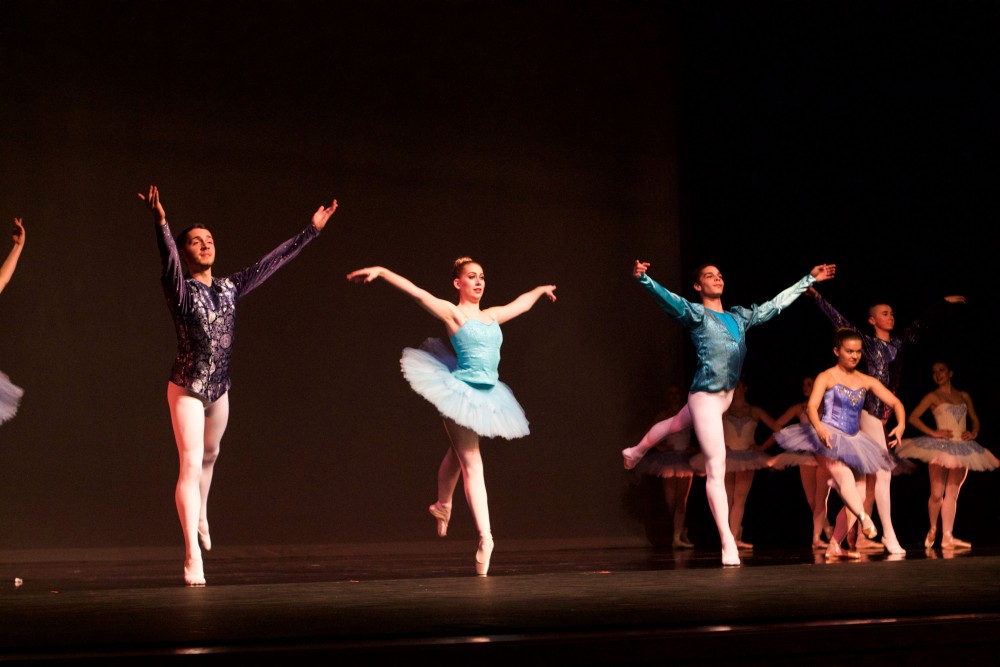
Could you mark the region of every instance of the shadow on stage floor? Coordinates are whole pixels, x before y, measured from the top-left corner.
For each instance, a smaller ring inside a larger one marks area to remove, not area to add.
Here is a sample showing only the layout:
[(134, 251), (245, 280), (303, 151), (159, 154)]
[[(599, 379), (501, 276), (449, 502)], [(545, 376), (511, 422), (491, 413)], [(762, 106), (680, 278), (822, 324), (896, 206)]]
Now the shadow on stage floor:
[(209, 585), (201, 589), (182, 586), (176, 550), (134, 550), (126, 552), (0, 552), (0, 661), (8, 664), (166, 662), (397, 664), (449, 661), (480, 665), (518, 662), (523, 664), (818, 665), (925, 665), (948, 662), (992, 665), (1000, 639), (1000, 548), (964, 551), (912, 550), (899, 559), (879, 553), (865, 554), (860, 561), (828, 563), (808, 550), (745, 551), (742, 568), (721, 568), (717, 550), (660, 551), (639, 545), (614, 546), (579, 543), (497, 543), (489, 578), (472, 575), (474, 545), (436, 543), (230, 549), (217, 547), (206, 562)]

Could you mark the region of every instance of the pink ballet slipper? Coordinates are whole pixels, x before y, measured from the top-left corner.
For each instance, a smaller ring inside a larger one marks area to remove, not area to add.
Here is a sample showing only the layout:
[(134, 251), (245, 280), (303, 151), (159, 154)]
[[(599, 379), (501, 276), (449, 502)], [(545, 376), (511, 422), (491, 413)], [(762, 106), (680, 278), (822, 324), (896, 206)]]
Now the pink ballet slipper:
[(197, 531), (200, 544), (202, 549), (207, 552), (212, 550), (212, 543), (208, 525), (207, 522), (200, 523)]
[(475, 569), (478, 576), (487, 576), (490, 564), (491, 555), (494, 548), (494, 543), (491, 535), (488, 534), (481, 537), (475, 558)]
[(437, 519), (437, 533), (439, 537), (446, 537), (450, 518), (451, 507), (437, 502), (428, 507), (429, 513)]

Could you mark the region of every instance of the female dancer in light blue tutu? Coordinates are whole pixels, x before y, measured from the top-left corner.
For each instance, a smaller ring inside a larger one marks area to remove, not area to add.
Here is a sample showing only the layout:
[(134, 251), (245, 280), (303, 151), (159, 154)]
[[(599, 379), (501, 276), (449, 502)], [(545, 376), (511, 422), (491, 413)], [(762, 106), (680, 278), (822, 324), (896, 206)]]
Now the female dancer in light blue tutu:
[(692, 427), (705, 458), (706, 496), (720, 537), (723, 566), (740, 566), (739, 550), (729, 524), (729, 511), (725, 485), (726, 455), (723, 421), (723, 413), (729, 408), (746, 353), (746, 330), (771, 320), (815, 283), (835, 277), (834, 264), (815, 265), (811, 272), (767, 302), (749, 307), (736, 306), (726, 310), (722, 304), (724, 281), (717, 266), (711, 264), (701, 265), (695, 272), (693, 285), (702, 303), (695, 304), (666, 289), (646, 274), (650, 263), (636, 260), (632, 270), (632, 277), (652, 294), (661, 307), (689, 332), (697, 353), (697, 369), (689, 391), (687, 402), (677, 415), (653, 425), (636, 445), (622, 450), (625, 469), (632, 469), (655, 444), (671, 433)]
[[(932, 377), (938, 388), (924, 396), (910, 416), (909, 423), (926, 436), (904, 439), (896, 453), (901, 457), (919, 460), (927, 462), (930, 480), (930, 496), (928, 502), (930, 528), (924, 542), (925, 548), (932, 548), (935, 542), (939, 516), (942, 528), (941, 549), (971, 549), (971, 543), (954, 537), (953, 532), (959, 492), (970, 470), (987, 471), (996, 469), (1000, 463), (994, 455), (975, 441), (980, 429), (980, 422), (969, 394), (952, 386), (953, 370), (944, 362), (935, 362), (932, 367)], [(928, 427), (921, 417), (929, 409), (935, 418), (935, 429)], [(972, 425), (967, 429), (967, 419)]]
[[(835, 333), (833, 350), (838, 364), (818, 374), (807, 404), (809, 423), (789, 426), (775, 434), (776, 442), (786, 450), (812, 452), (818, 463), (827, 471), (846, 507), (838, 515), (833, 536), (826, 552), (827, 559), (858, 558), (857, 552), (844, 552), (841, 545), (855, 519), (860, 520), (862, 532), (871, 540), (877, 533), (874, 523), (864, 509), (865, 475), (880, 470), (891, 470), (894, 463), (883, 445), (861, 429), (860, 418), (866, 395), (872, 392), (894, 412), (897, 422), (890, 432), (890, 439), (899, 439), (905, 428), (905, 413), (902, 403), (878, 380), (857, 370), (862, 354), (862, 336), (852, 329), (842, 328)], [(819, 413), (821, 403), (823, 410), (822, 419)]]
[[(23, 223), (20, 218), (14, 218), (13, 245), (7, 257), (0, 267), (0, 292), (2, 292), (11, 279), (24, 246), (25, 234)], [(12, 383), (4, 373), (0, 372), (0, 425), (15, 415), (24, 391)]]
[(450, 444), (438, 469), (438, 499), (428, 510), (436, 520), (438, 536), (445, 537), (449, 523), (454, 490), (461, 474), (467, 500), (479, 532), (479, 542), (475, 558), (476, 574), (487, 576), (494, 543), (492, 536), (482, 460), (479, 443), (480, 437), (520, 438), (530, 433), (525, 415), (508, 386), (498, 380), (498, 369), (502, 339), (500, 325), (530, 310), (542, 295), (555, 302), (555, 285), (539, 286), (521, 295), (506, 305), (480, 309), (486, 281), (482, 266), (467, 256), (454, 261), (453, 284), (458, 294), (457, 304), (434, 296), (405, 278), (383, 267), (369, 267), (350, 272), (346, 278), (357, 283), (370, 283), (379, 277), (409, 296), (432, 315), (444, 323), (453, 351), (439, 339), (427, 339), (419, 349), (405, 348), (401, 360), (401, 371), (414, 390), (433, 404), (442, 416)]

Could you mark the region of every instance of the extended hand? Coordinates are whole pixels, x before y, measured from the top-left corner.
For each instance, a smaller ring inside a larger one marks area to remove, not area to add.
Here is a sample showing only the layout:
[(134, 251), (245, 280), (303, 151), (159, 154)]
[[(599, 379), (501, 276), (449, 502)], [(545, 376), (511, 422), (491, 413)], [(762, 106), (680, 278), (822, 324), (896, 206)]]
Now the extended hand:
[(137, 193), (140, 199), (144, 200), (152, 213), (154, 218), (158, 223), (163, 224), (166, 219), (165, 212), (160, 200), (157, 186), (150, 185), (148, 196)]
[(554, 293), (556, 286), (554, 285), (548, 285), (546, 286), (542, 286), (543, 293), (549, 298), (550, 302), (556, 302), (556, 297)]
[(370, 267), (356, 270), (346, 275), (348, 280), (357, 283), (369, 283), (376, 279), (379, 275), (382, 269), (381, 267)]
[(966, 297), (961, 295), (953, 295), (944, 297), (945, 301), (951, 303), (966, 303)]
[(329, 207), (320, 206), (314, 214), (312, 218), (312, 224), (318, 231), (322, 231), (330, 217), (331, 217), (337, 208), (338, 204), (337, 200), (335, 198)]
[(25, 231), (23, 225), (22, 219), (18, 218), (14, 218), (14, 224), (15, 226), (12, 234), (12, 238), (14, 245), (23, 245), (25, 238)]
[(632, 272), (632, 278), (638, 278), (645, 274), (650, 264), (649, 262), (642, 262), (636, 259)]
[(824, 264), (814, 267), (810, 273), (813, 276), (817, 282), (831, 279), (835, 276), (836, 266), (835, 264)]

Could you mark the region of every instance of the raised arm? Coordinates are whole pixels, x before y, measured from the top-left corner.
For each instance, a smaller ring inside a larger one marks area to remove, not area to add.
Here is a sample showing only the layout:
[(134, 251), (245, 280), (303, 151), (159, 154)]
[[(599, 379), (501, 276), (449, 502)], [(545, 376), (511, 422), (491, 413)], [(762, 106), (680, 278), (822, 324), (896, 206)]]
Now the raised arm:
[(802, 278), (790, 287), (784, 290), (769, 301), (754, 307), (749, 326), (755, 326), (766, 322), (779, 314), (812, 286), (816, 282), (828, 280), (834, 277), (836, 268), (835, 264), (822, 264), (814, 267), (808, 275)]
[(514, 318), (530, 310), (541, 296), (546, 295), (551, 303), (557, 299), (554, 293), (556, 285), (542, 285), (522, 294), (506, 305), (487, 308), (484, 312), (492, 316), (501, 324)]
[(346, 274), (347, 279), (355, 283), (364, 284), (370, 283), (379, 278), (414, 299), (419, 305), (436, 318), (442, 320), (448, 327), (452, 334), (465, 321), (455, 304), (434, 296), (408, 279), (384, 267), (376, 266), (359, 269)]
[(23, 248), (25, 239), (25, 232), (21, 218), (14, 218), (14, 228), (12, 236), (13, 244), (12, 248), (0, 268), (0, 291), (1, 293), (9, 282), (12, 276)]

